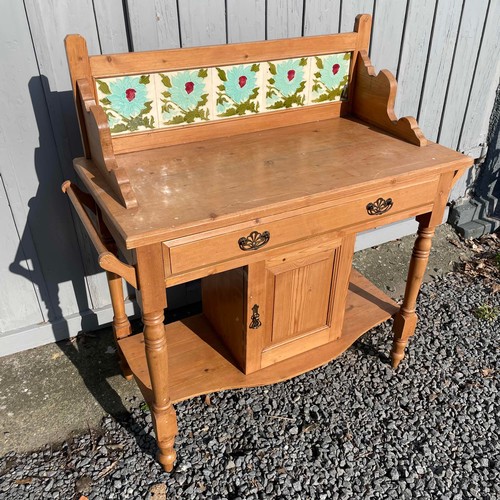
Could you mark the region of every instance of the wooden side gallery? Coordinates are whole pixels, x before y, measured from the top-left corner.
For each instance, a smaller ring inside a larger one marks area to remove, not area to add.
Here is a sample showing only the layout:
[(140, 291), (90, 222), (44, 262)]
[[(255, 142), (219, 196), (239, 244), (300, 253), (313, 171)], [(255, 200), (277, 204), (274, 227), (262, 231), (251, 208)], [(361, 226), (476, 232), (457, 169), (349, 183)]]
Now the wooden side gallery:
[[(329, 362), (370, 329), (394, 315), (393, 367), (397, 368), (417, 321), (415, 306), (436, 225), (441, 221), (451, 188), (473, 159), (426, 140), (414, 118), (394, 116), (396, 81), (389, 71), (375, 72), (368, 57), (371, 17), (359, 15), (352, 33), (275, 41), (88, 57), (84, 38), (72, 34), (65, 40), (85, 155), (73, 162), (84, 190), (68, 181), (63, 185), (99, 254), (99, 264), (106, 269), (115, 316), (113, 324), (124, 376), (135, 378), (152, 410), (161, 463), (168, 472), (174, 467), (177, 426), (173, 402), (221, 389), (276, 383)], [(420, 224), (410, 263), (405, 297), (401, 308), (351, 268), (356, 233), (414, 216)], [(203, 314), (164, 326), (165, 287), (202, 278)], [(123, 307), (122, 278), (136, 288), (144, 323), (144, 332), (133, 336)]]

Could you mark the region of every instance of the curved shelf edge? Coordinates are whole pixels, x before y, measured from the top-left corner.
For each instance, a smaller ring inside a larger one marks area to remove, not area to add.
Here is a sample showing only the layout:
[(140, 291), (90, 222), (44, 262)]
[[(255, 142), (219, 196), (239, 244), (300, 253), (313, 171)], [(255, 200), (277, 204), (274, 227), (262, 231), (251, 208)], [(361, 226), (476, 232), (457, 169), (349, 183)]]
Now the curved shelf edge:
[[(169, 385), (171, 401), (175, 403), (189, 398), (222, 390), (266, 385), (284, 381), (326, 364), (346, 350), (350, 346), (364, 333), (394, 315), (399, 309), (398, 305), (379, 290), (365, 278), (353, 270), (351, 276), (342, 336), (337, 340), (252, 373), (246, 375), (238, 369), (235, 363), (204, 316), (199, 315), (165, 326), (169, 355)], [(146, 362), (143, 335), (139, 334), (119, 340), (120, 347), (146, 400), (151, 399), (151, 384)]]

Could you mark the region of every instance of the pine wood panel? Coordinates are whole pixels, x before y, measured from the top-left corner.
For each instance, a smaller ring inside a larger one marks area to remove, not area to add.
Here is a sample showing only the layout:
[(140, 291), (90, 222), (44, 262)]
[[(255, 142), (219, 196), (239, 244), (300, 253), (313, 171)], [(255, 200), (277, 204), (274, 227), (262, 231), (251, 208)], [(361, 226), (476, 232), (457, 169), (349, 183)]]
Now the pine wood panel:
[[(171, 401), (176, 402), (198, 395), (231, 388), (263, 385), (283, 381), (327, 363), (342, 353), (360, 336), (371, 328), (395, 314), (398, 309), (396, 304), (357, 272), (353, 271), (350, 284), (342, 336), (337, 340), (248, 375), (243, 374), (235, 365), (230, 353), (218, 339), (202, 315), (165, 326), (169, 356), (169, 390)], [(146, 399), (151, 400), (151, 386), (144, 356), (144, 343), (142, 333), (119, 341), (122, 350)]]
[[(76, 168), (85, 183), (125, 241), (128, 249), (149, 241), (161, 241), (190, 234), (196, 231), (209, 230), (274, 214), (343, 199), (351, 195), (358, 195), (365, 190), (367, 194), (378, 186), (388, 197), (387, 185), (396, 188), (397, 184), (406, 180), (412, 182), (423, 175), (432, 177), (456, 164), (457, 168), (470, 165), (471, 159), (435, 144), (419, 148), (380, 132), (371, 127), (353, 120), (335, 119), (258, 133), (236, 136), (229, 142), (223, 138), (187, 146), (178, 146), (116, 157), (119, 165), (127, 170), (139, 205), (132, 216), (113, 197), (89, 162), (78, 162)], [(248, 192), (259, 193), (258, 197), (248, 197)], [(293, 175), (289, 174), (293, 164)]]
[(272, 274), (274, 279), (274, 296), (273, 323), (271, 343), (277, 343), (287, 340), (323, 327), (327, 328), (327, 318), (333, 267), (333, 254), (329, 252), (325, 254), (315, 255), (313, 262), (292, 261), (277, 267), (268, 269)]
[(356, 237), (355, 232), (344, 236), (340, 248), (335, 252), (333, 265), (334, 267), (334, 274), (330, 296), (329, 312), (327, 322), (329, 329), (329, 341), (335, 340), (340, 337), (345, 316), (346, 304), (350, 276), (352, 268), (352, 262)]
[[(265, 261), (261, 261), (249, 263), (248, 268), (247, 284), (248, 286), (247, 293), (246, 316), (246, 335), (247, 343), (246, 348), (247, 352), (246, 360), (245, 373), (251, 373), (258, 370), (262, 367), (262, 351), (272, 325), (272, 295), (268, 294), (266, 280), (267, 276), (266, 265)], [(250, 328), (250, 320), (254, 312), (253, 308), (256, 303), (259, 307), (258, 312), (260, 316), (261, 326), (257, 329)]]
[(156, 130), (152, 132), (141, 132), (113, 137), (114, 150), (118, 154), (123, 154), (174, 145), (190, 143), (217, 138), (226, 137), (277, 128), (285, 124), (290, 125), (308, 123), (348, 114), (349, 104), (346, 100), (318, 105), (292, 109), (274, 111), (270, 113), (264, 113), (208, 122), (191, 124), (187, 127), (182, 126)]
[[(384, 187), (378, 192), (373, 192), (352, 201), (346, 200), (332, 207), (296, 215), (292, 217), (288, 213), (286, 218), (281, 219), (279, 215), (271, 216), (237, 228), (225, 227), (222, 234), (218, 231), (203, 233), (163, 243), (168, 248), (170, 269), (166, 269), (167, 275), (179, 273), (209, 264), (237, 258), (247, 253), (240, 248), (238, 242), (241, 237), (246, 237), (253, 231), (270, 232), (270, 239), (268, 243), (254, 252), (263, 255), (276, 247), (309, 237), (344, 228), (352, 224), (359, 224), (368, 220), (375, 226), (383, 224), (385, 218), (396, 213), (401, 213), (415, 207), (427, 205), (433, 201), (438, 179), (436, 177), (426, 182), (398, 187), (394, 186)], [(369, 204), (381, 197), (385, 199), (391, 198), (394, 206), (385, 214), (377, 216), (370, 215), (365, 208)]]
[(355, 116), (410, 143), (423, 147), (427, 145), (427, 141), (420, 129), (414, 117), (409, 116), (397, 119), (394, 109), (397, 87), (397, 83), (393, 75), (387, 70), (382, 70), (377, 74), (364, 50), (358, 53), (354, 77), (355, 83), (352, 102), (352, 109)]
[(246, 371), (246, 329), (247, 317), (246, 313), (247, 297), (247, 282), (244, 268), (235, 269), (202, 278), (202, 295), (203, 313), (223, 343), (236, 361), (240, 369)]
[(352, 51), (356, 46), (357, 33), (344, 33), (343, 34), (301, 38), (292, 38), (281, 40), (201, 47), (195, 47), (178, 50), (163, 50), (134, 53), (90, 56), (90, 64), (93, 78), (99, 78), (184, 69), (199, 68), (201, 61), (207, 67), (221, 66), (280, 59), (285, 59), (289, 57), (299, 57)]

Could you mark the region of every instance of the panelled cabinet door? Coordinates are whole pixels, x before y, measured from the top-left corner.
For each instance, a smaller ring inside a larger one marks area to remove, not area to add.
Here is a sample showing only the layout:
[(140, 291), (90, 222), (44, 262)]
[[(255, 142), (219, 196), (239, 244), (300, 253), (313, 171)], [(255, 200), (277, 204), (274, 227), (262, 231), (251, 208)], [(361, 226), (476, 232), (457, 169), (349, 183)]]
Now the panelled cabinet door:
[(336, 339), (341, 334), (355, 236), (333, 237), (325, 243), (296, 251), (292, 251), (292, 246), (285, 248), (279, 256), (252, 263), (247, 266), (209, 276), (202, 280), (203, 309), (205, 315), (241, 370), (248, 374)]
[(260, 368), (265, 367), (338, 338), (341, 330), (351, 262), (352, 249), (348, 248), (345, 239), (336, 238), (321, 248), (308, 249), (294, 254), (285, 255), (265, 262), (265, 282), (266, 304), (265, 319), (267, 326), (263, 331), (261, 358)]

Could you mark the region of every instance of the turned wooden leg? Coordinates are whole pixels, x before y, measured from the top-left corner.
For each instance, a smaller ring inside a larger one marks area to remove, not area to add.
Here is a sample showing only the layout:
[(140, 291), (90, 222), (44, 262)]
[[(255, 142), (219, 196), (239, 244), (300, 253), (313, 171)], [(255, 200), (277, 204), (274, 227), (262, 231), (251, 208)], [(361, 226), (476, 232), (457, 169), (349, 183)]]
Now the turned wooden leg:
[(430, 226), (430, 213), (424, 216), (418, 217), (419, 224), (418, 235), (415, 242), (409, 268), (408, 275), (403, 303), (395, 318), (393, 328), (394, 337), (393, 340), (393, 346), (391, 351), (392, 367), (397, 368), (399, 364), (404, 357), (404, 353), (409, 337), (413, 335), (418, 318), (415, 311), (416, 302), (417, 298), (427, 265), (433, 237), (435, 230), (435, 226)]
[(152, 401), (149, 401), (158, 447), (158, 459), (165, 471), (170, 472), (173, 468), (176, 457), (174, 442), (177, 431), (177, 423), (175, 411), (170, 401), (168, 379), (168, 358), (167, 345), (164, 324), (164, 309), (166, 305), (162, 249), (160, 243), (146, 247), (136, 249), (139, 289), (138, 298), (141, 305), (143, 315), (145, 350), (152, 391)]
[(120, 368), (124, 377), (129, 381), (132, 377), (132, 373), (121, 351), (118, 340), (128, 336), (131, 334), (131, 326), (125, 311), (125, 307), (122, 283), (122, 278), (118, 275), (112, 272), (106, 271), (107, 279), (110, 292), (112, 305), (114, 314), (112, 326), (118, 355)]
[[(123, 291), (123, 285), (121, 276), (107, 270), (106, 273), (114, 315), (112, 325), (119, 361), (120, 368), (123, 375), (127, 380), (131, 380), (133, 375), (127, 362), (120, 348), (118, 340), (126, 337), (131, 334), (131, 326), (125, 311), (125, 305)], [(108, 250), (117, 256), (118, 252), (117, 246), (103, 219), (101, 211), (96, 206), (98, 225), (101, 238)]]
[(176, 414), (168, 396), (168, 362), (166, 338), (163, 325), (164, 315), (163, 310), (143, 314), (146, 356), (153, 390), (153, 401), (151, 409), (159, 451), (157, 458), (167, 472), (171, 471), (176, 458), (176, 453), (174, 449), (174, 442), (177, 429)]

